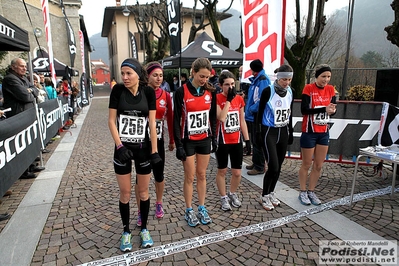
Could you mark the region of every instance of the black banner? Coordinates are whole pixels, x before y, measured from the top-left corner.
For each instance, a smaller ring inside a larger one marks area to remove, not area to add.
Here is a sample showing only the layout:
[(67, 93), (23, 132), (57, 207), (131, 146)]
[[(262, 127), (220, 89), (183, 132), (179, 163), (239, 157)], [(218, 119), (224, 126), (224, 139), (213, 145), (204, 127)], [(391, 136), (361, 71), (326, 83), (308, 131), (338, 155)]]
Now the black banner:
[(62, 12), (63, 13), (66, 24), (66, 28), (68, 41), (68, 44), (70, 56), (71, 67), (74, 67), (74, 63), (76, 55), (77, 48), (76, 45), (75, 35), (73, 29), (65, 12), (65, 8), (62, 0), (60, 0), (60, 1)]
[(399, 144), (399, 108), (395, 106), (388, 103), (384, 102), (381, 118), (381, 122), (379, 132), (379, 136), (378, 143), (384, 146), (389, 146), (393, 144)]
[(80, 96), (78, 99), (78, 104), (79, 108), (82, 108), (83, 106), (87, 106), (89, 103), (87, 95), (88, 95), (87, 91), (86, 80), (87, 82), (85, 73), (82, 73), (80, 80), (80, 87), (81, 89), (79, 94)]
[(1, 51), (30, 51), (28, 32), (20, 28), (13, 23), (1, 16), (0, 17), (0, 43)]
[[(339, 101), (337, 105), (337, 111), (335, 115), (330, 118), (330, 132), (329, 130), (330, 138), (329, 149), (328, 154), (341, 155), (351, 157), (358, 154), (359, 147), (360, 148), (377, 145), (379, 127), (382, 108), (382, 102), (366, 102), (344, 101)], [(300, 108), (301, 102), (299, 99), (294, 102), (293, 113), (294, 141), (292, 145), (288, 146), (288, 151), (300, 152), (300, 142), (302, 119)]]
[(58, 131), (69, 117), (69, 106), (66, 98), (62, 97), (61, 98), (50, 100), (37, 105), (37, 108), (32, 108), (9, 118), (0, 121), (0, 195), (3, 195), (23, 173), (40, 153), (42, 146), (42, 139), (45, 144), (49, 142), (51, 138), (55, 136)]
[(171, 56), (176, 54), (180, 52), (181, 48), (181, 41), (180, 20), (180, 1), (178, 0), (168, 0), (167, 3), (168, 28), (168, 30), (170, 37), (170, 54)]
[(132, 56), (133, 58), (138, 59), (138, 56), (137, 43), (134, 35), (129, 31), (129, 37), (131, 46)]

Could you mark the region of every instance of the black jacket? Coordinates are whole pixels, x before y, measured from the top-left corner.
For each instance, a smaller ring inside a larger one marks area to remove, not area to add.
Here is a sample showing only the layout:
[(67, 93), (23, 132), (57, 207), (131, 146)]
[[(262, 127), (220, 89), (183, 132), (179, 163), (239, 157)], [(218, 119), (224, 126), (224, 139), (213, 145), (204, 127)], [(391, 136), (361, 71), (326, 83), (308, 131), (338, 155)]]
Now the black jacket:
[(10, 117), (24, 111), (34, 107), (35, 98), (37, 93), (37, 90), (28, 91), (28, 88), (30, 88), (30, 83), (26, 77), (19, 77), (14, 71), (10, 70), (4, 78), (2, 84), (2, 88), (4, 100), (3, 109), (10, 108), (12, 110), (6, 113), (7, 117)]

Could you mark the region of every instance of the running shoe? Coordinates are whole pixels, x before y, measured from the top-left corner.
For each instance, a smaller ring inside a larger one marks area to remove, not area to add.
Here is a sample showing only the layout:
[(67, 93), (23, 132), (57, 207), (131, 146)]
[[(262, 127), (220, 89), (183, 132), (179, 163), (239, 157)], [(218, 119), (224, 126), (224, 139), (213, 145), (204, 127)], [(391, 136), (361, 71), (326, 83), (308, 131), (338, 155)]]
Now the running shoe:
[(208, 216), (208, 212), (205, 207), (206, 206), (199, 206), (198, 211), (198, 217), (201, 223), (205, 225), (211, 223), (212, 221), (209, 215)]
[(227, 196), (223, 196), (222, 198), (221, 196), (221, 209), (225, 211), (227, 211), (232, 210), (232, 209), (229, 202), (229, 198)]
[(269, 195), (262, 196), (262, 194), (260, 198), (260, 203), (265, 210), (270, 211), (274, 209), (274, 207), (270, 200), (270, 199)]
[(120, 250), (124, 252), (126, 251), (130, 251), (132, 250), (131, 237), (131, 233), (127, 232), (124, 232), (122, 235), (120, 246)]
[(308, 198), (313, 205), (320, 205), (321, 203), (321, 202), (314, 192), (312, 191), (308, 191), (307, 196), (308, 194)]
[(280, 206), (281, 202), (276, 198), (276, 193), (274, 192), (270, 192), (269, 196), (270, 200), (274, 207)]
[(143, 248), (154, 246), (152, 245), (154, 244), (149, 232), (147, 229), (143, 229), (142, 231), (141, 229), (140, 235), (142, 243), (141, 246)]
[(311, 203), (309, 199), (308, 194), (306, 191), (301, 191), (298, 197), (299, 199), (301, 204), (306, 205), (310, 205)]
[(156, 207), (155, 214), (156, 218), (160, 219), (161, 218), (164, 216), (164, 212), (163, 208), (162, 203), (158, 202), (156, 203)]
[(238, 208), (241, 206), (241, 203), (236, 193), (233, 193), (229, 192), (228, 194), (229, 200), (230, 198), (231, 204), (232, 206)]
[(199, 222), (195, 213), (194, 210), (190, 209), (192, 210), (187, 211), (187, 209), (185, 213), (185, 218), (188, 223), (189, 226), (194, 227), (198, 225), (199, 223)]
[(140, 210), (139, 212), (138, 210), (137, 224), (136, 222), (137, 226), (141, 227), (142, 223)]

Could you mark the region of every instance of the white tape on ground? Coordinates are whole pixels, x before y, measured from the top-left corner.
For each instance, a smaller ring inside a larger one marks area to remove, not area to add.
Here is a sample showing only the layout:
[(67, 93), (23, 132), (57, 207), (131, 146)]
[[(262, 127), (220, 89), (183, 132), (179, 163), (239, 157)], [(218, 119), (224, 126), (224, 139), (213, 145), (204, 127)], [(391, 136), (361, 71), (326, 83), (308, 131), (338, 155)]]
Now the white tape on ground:
[[(337, 206), (349, 205), (351, 197), (347, 196), (346, 197), (328, 202), (318, 206), (310, 208), (292, 215), (269, 221), (240, 228), (227, 230), (193, 238), (172, 243), (147, 249), (144, 249), (109, 258), (81, 264), (83, 266), (91, 266), (132, 265), (189, 250), (221, 241), (258, 232), (262, 232), (300, 219), (307, 216), (329, 210)], [(391, 193), (391, 186), (385, 188), (367, 192), (361, 193), (354, 195), (353, 202), (384, 195)], [(399, 192), (399, 188), (395, 188), (395, 192)]]

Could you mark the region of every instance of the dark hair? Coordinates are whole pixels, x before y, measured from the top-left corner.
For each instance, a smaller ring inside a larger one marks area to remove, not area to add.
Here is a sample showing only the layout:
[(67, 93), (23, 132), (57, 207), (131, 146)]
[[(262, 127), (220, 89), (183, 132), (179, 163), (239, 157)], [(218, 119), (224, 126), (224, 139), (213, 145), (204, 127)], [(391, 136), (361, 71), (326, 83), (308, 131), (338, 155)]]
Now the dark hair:
[(293, 68), (289, 65), (284, 64), (282, 65), (276, 69), (275, 68), (274, 73), (283, 72), (293, 72)]
[(186, 78), (187, 80), (187, 74), (185, 73), (181, 73), (181, 75), (179, 76)]
[(224, 85), (223, 84), (225, 80), (226, 79), (230, 78), (234, 79), (235, 82), (236, 80), (234, 74), (229, 71), (223, 71), (220, 75), (218, 81), (220, 85)]

